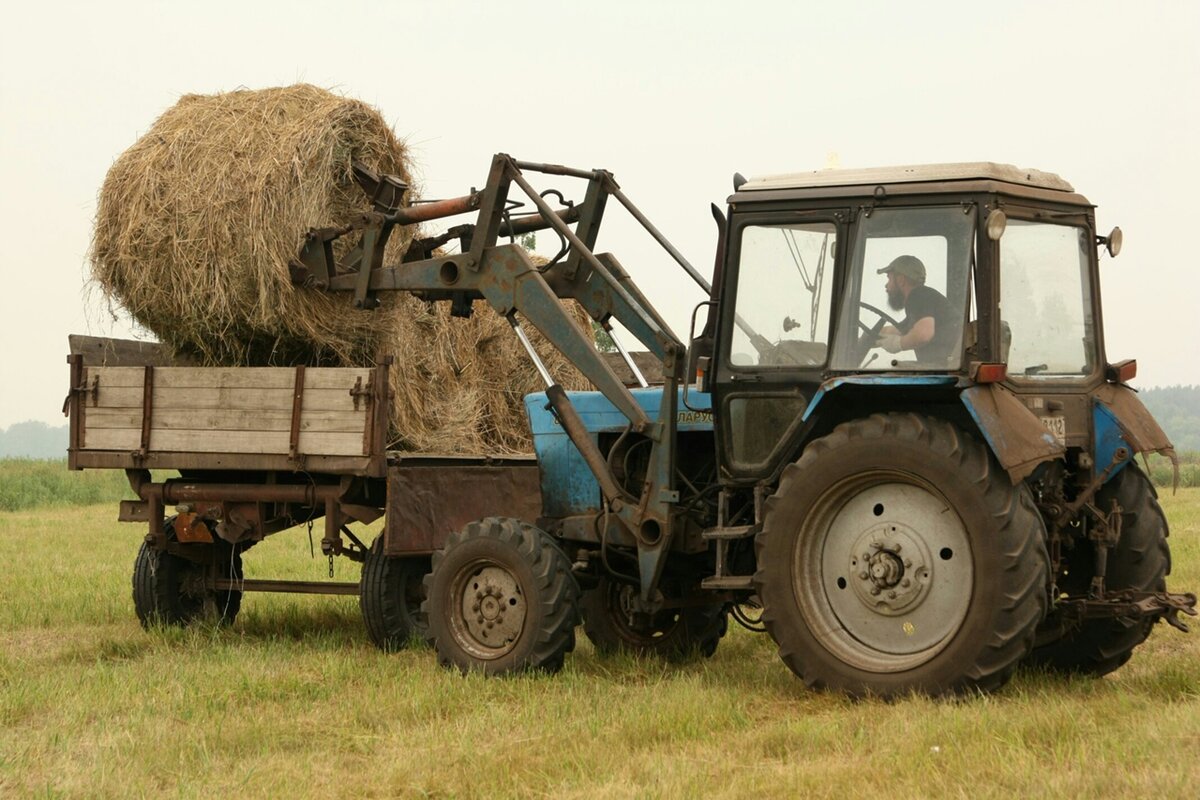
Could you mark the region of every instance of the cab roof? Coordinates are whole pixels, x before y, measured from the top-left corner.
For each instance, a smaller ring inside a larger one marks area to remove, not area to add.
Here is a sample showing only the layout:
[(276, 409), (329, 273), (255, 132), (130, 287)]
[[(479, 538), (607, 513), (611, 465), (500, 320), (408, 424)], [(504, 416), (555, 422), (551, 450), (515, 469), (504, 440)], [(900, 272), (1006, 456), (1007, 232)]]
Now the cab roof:
[(778, 190), (887, 185), (915, 183), (931, 183), (992, 181), (1073, 194), (1074, 189), (1067, 181), (1052, 173), (989, 162), (954, 163), (900, 166), (862, 169), (827, 169), (796, 173), (778, 174), (751, 178), (738, 188), (738, 193)]

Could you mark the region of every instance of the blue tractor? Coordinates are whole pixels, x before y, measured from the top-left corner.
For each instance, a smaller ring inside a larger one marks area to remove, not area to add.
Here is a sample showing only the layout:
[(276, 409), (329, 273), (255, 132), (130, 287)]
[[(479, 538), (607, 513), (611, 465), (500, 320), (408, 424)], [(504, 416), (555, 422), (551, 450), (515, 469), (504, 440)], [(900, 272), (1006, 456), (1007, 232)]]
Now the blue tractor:
[[(721, 234), (711, 282), (699, 274), (631, 204), (609, 172), (523, 162), (499, 154), (483, 191), (436, 206), (437, 213), (478, 211), (479, 222), (417, 244), (402, 264), (385, 266), (378, 257), (391, 225), (412, 221), (415, 212), (391, 209), (361, 222), (358, 270), (338, 271), (312, 240), (299, 259), (327, 290), (352, 291), (365, 309), (384, 291), (409, 291), (465, 314), (481, 300), (507, 316), (523, 340), (529, 322), (594, 384), (596, 392), (567, 393), (543, 367), (548, 391), (526, 398), (537, 454), (541, 513), (485, 515), (412, 554), (421, 565), (377, 585), (373, 609), (412, 607), (411, 616), (375, 612), (373, 625), (423, 631), (447, 665), (492, 673), (557, 668), (574, 645), (577, 622), (600, 651), (624, 649), (670, 657), (713, 654), (731, 616), (772, 636), (785, 663), (809, 685), (855, 694), (952, 693), (996, 689), (1023, 660), (1074, 673), (1106, 674), (1122, 665), (1160, 619), (1182, 629), (1179, 612), (1194, 614), (1195, 595), (1167, 593), (1168, 524), (1136, 455), (1174, 451), (1129, 385), (1136, 363), (1109, 361), (1103, 335), (1098, 261), (1121, 248), (1120, 230), (1098, 236), (1093, 205), (1057, 175), (989, 163), (810, 172), (736, 181), (726, 214), (713, 209)], [(592, 252), (605, 204), (623, 204), (705, 290), (687, 346), (675, 336), (613, 255)], [(641, 364), (615, 339), (632, 378), (620, 376), (563, 307), (574, 300), (607, 332), (618, 321), (650, 354)], [(542, 228), (560, 235), (563, 249), (548, 265), (535, 265), (520, 247), (499, 240)], [(526, 180), (533, 171), (587, 182), (583, 201), (550, 206), (558, 191), (538, 193)], [(391, 544), (368, 560), (365, 574), (406, 563), (404, 549)], [(508, 193), (523, 191), (537, 210), (516, 217)], [(455, 236), (463, 247), (450, 256), (437, 249)]]

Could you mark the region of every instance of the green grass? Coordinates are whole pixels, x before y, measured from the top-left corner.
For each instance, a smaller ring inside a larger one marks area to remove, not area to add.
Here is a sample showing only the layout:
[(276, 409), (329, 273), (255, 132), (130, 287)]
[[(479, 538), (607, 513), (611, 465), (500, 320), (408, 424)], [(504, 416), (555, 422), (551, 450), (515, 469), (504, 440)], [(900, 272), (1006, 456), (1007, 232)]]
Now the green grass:
[[(141, 531), (115, 522), (114, 504), (0, 513), (0, 549), (9, 561), (0, 582), (0, 796), (27, 797), (396, 797), (860, 797), (1194, 797), (1200, 778), (1200, 633), (1182, 635), (1161, 624), (1127, 666), (1103, 680), (1071, 679), (1025, 671), (997, 695), (956, 700), (854, 701), (808, 690), (780, 663), (770, 639), (734, 628), (711, 660), (680, 666), (597, 656), (583, 637), (562, 674), (491, 680), (441, 671), (427, 648), (385, 655), (368, 644), (354, 599), (248, 594), (240, 620), (230, 629), (141, 630), (132, 613), (129, 576)], [(1200, 489), (1162, 496), (1172, 527), (1175, 591), (1200, 589)], [(246, 555), (250, 577), (324, 578), (327, 562), (311, 559), (303, 530), (275, 536)], [(339, 561), (338, 579), (353, 579), (355, 566)]]
[(117, 501), (134, 497), (123, 472), (110, 470), (69, 471), (64, 460), (51, 460), (6, 458), (0, 460), (0, 511), (13, 511), (41, 507), (57, 507), (78, 506)]

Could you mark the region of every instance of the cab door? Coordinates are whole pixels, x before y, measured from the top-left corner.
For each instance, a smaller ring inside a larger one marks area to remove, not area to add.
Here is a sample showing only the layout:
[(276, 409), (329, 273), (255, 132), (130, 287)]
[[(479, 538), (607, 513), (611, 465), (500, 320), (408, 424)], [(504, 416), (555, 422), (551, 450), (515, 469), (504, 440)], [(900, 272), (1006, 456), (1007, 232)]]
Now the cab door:
[(808, 212), (782, 212), (735, 215), (731, 221), (724, 283), (721, 293), (720, 320), (712, 387), (717, 422), (717, 451), (723, 475), (737, 482), (752, 482), (769, 474), (787, 450), (802, 423), (803, 413), (822, 380), (829, 362), (833, 329), (832, 317), (840, 276), (849, 210), (839, 209)]

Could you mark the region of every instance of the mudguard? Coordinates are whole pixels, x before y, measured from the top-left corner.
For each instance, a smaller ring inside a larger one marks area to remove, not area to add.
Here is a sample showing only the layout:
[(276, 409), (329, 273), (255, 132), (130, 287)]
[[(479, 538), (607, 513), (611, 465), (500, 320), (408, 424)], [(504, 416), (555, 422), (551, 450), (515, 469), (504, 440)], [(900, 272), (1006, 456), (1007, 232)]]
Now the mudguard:
[(1131, 388), (1121, 384), (1105, 384), (1093, 394), (1094, 472), (1098, 476), (1113, 463), (1120, 448), (1124, 448), (1127, 455), (1110, 473), (1110, 479), (1137, 454), (1154, 452), (1170, 458), (1174, 468), (1176, 486), (1178, 482), (1178, 459), (1170, 440)]
[(1041, 463), (1064, 457), (1066, 450), (1042, 424), (1038, 417), (1010, 391), (998, 384), (981, 384), (964, 389), (960, 397), (992, 451), (1014, 484), (1025, 478)]

